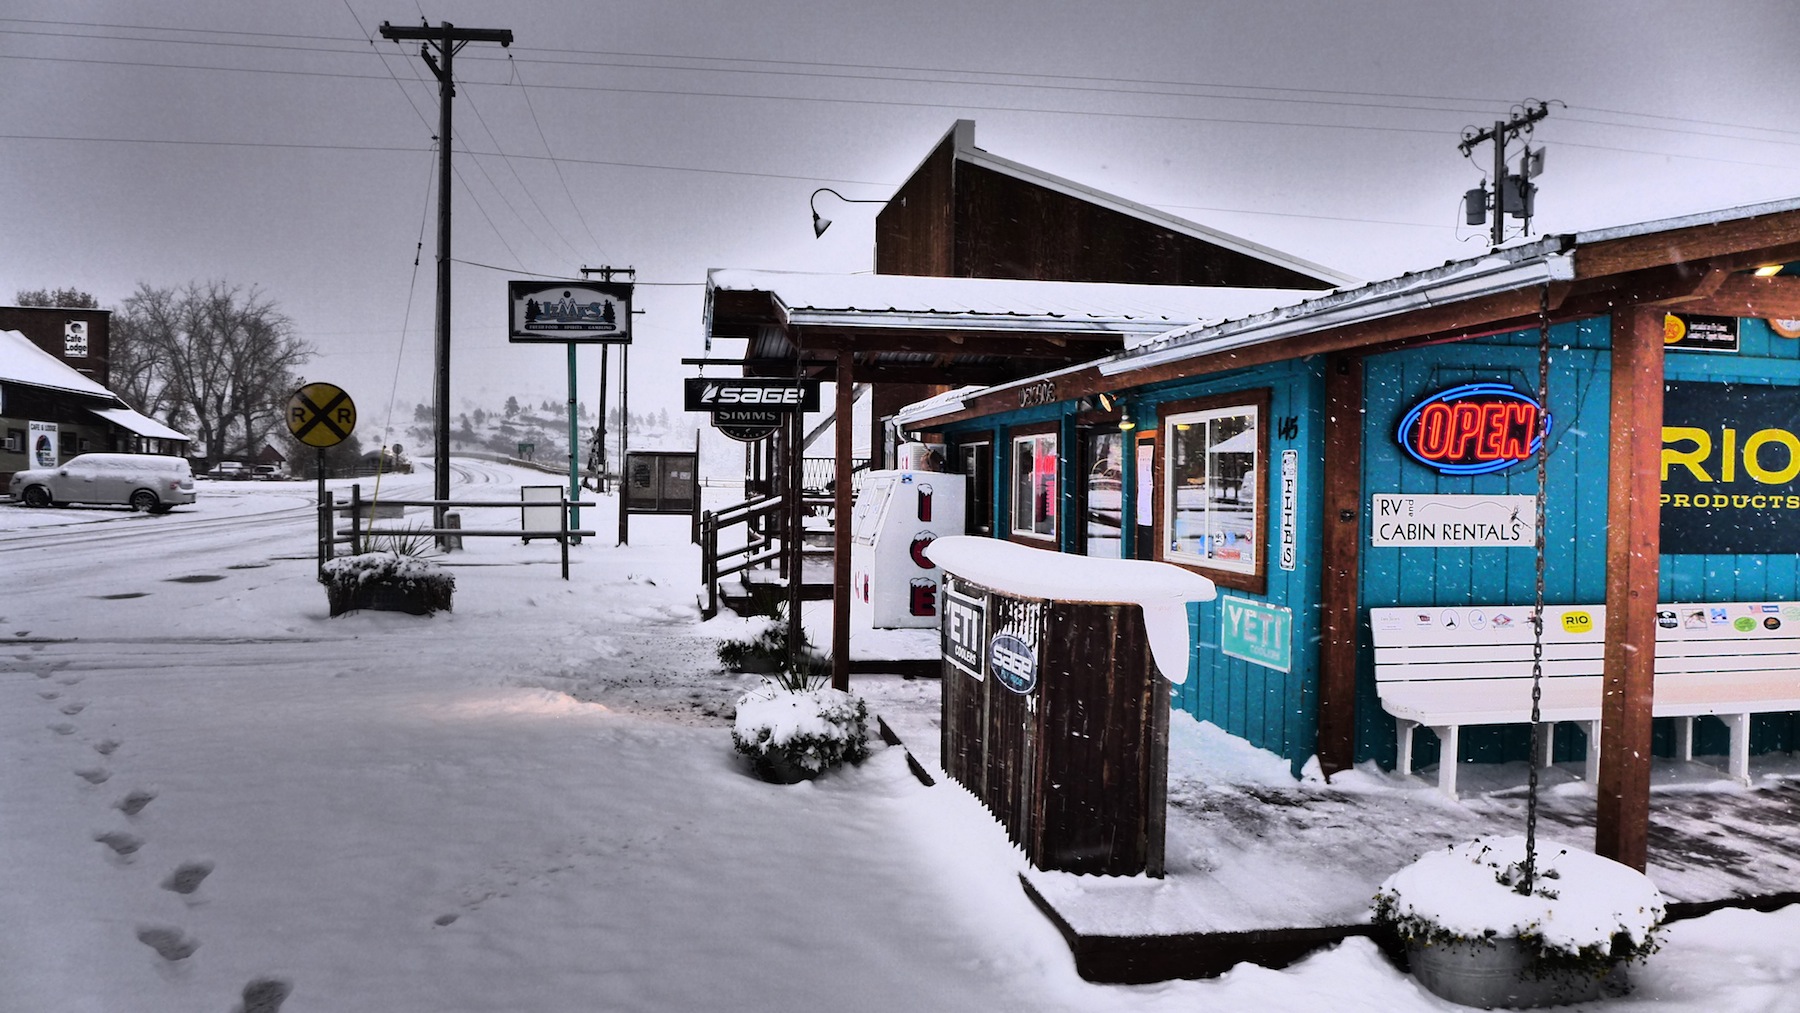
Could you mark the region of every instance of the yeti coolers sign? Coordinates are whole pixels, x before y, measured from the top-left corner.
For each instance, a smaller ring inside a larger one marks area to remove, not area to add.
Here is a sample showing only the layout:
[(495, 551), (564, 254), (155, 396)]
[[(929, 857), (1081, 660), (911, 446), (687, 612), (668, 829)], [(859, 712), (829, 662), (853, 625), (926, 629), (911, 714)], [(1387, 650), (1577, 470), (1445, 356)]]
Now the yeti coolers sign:
[(818, 411), (819, 406), (819, 381), (812, 379), (801, 380), (778, 378), (690, 378), (685, 381), (685, 407), (687, 411), (757, 410), (789, 413)]

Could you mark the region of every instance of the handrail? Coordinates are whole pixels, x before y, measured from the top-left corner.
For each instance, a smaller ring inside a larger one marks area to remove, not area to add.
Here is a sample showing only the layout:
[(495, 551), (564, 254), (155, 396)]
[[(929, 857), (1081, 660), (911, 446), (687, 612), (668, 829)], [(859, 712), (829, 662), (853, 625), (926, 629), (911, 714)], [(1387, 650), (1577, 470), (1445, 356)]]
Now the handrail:
[[(596, 537), (596, 531), (571, 528), (570, 523), (571, 508), (597, 506), (595, 502), (568, 499), (566, 491), (560, 491), (557, 501), (495, 501), (440, 499), (362, 499), (360, 484), (352, 484), (350, 500), (338, 503), (333, 492), (325, 491), (318, 505), (318, 565), (322, 569), (325, 561), (333, 558), (337, 544), (348, 543), (354, 553), (362, 553), (364, 539), (373, 536), (401, 537), (426, 536), (440, 539), (440, 544), (449, 545), (451, 539), (467, 537), (555, 538), (561, 545), (561, 576), (566, 581), (569, 576), (569, 545), (583, 537)], [(538, 530), (492, 529), (472, 529), (442, 525), (443, 513), (450, 509), (515, 509), (555, 506), (560, 524), (557, 528)], [(372, 525), (383, 519), (366, 512), (378, 507), (431, 507), (439, 523), (429, 527), (399, 528), (377, 528)], [(351, 521), (348, 535), (340, 535), (332, 519), (339, 513), (349, 514)]]
[[(769, 562), (785, 559), (787, 540), (785, 524), (771, 530), (761, 530), (755, 521), (785, 510), (787, 501), (781, 494), (760, 497), (714, 511), (704, 511), (701, 516), (699, 540), (702, 554), (702, 582), (706, 588), (706, 603), (703, 613), (707, 619), (718, 613), (718, 585), (723, 578)], [(746, 541), (742, 547), (720, 550), (719, 537), (723, 530), (739, 524), (745, 525)], [(802, 510), (835, 506), (835, 497), (804, 495), (798, 501)], [(802, 541), (801, 552), (802, 557), (830, 556), (835, 551), (830, 547), (808, 547)], [(803, 579), (800, 574), (792, 574), (789, 579)]]

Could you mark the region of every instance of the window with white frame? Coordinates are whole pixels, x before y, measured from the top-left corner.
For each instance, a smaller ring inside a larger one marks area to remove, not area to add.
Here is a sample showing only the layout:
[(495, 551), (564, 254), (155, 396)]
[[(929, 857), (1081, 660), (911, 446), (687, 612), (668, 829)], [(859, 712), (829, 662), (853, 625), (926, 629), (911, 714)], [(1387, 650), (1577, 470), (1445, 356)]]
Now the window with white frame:
[(1053, 538), (1056, 531), (1057, 497), (1057, 436), (1053, 433), (1027, 435), (1012, 438), (1012, 484), (1011, 529), (1013, 534)]
[(1262, 472), (1261, 407), (1256, 404), (1231, 404), (1166, 415), (1163, 420), (1164, 471), (1162, 480), (1165, 560), (1245, 574), (1259, 573), (1262, 552), (1257, 481)]

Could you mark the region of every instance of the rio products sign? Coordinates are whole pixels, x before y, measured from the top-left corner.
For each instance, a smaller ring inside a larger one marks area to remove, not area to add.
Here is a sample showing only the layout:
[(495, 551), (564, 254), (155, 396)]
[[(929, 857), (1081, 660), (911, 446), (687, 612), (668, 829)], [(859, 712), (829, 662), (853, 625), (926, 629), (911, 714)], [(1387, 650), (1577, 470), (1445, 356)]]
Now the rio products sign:
[(1404, 415), (1396, 432), (1398, 442), (1415, 460), (1448, 476), (1471, 476), (1501, 471), (1534, 457), (1550, 430), (1551, 418), (1536, 399), (1506, 383), (1482, 382), (1456, 386), (1425, 399)]
[(1660, 544), (1662, 554), (1800, 553), (1800, 451), (1800, 390), (1790, 386), (1668, 381), (1665, 385), (1661, 459)]

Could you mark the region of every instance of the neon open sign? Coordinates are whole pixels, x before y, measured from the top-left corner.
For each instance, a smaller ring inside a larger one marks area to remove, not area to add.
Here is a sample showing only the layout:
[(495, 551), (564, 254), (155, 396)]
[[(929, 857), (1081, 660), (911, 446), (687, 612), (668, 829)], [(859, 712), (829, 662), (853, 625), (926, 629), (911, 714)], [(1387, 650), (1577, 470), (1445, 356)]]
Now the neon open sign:
[(1473, 383), (1445, 390), (1416, 405), (1401, 419), (1396, 439), (1414, 459), (1447, 475), (1474, 475), (1501, 471), (1535, 455), (1550, 427), (1551, 418), (1535, 399), (1509, 385), (1498, 383)]

